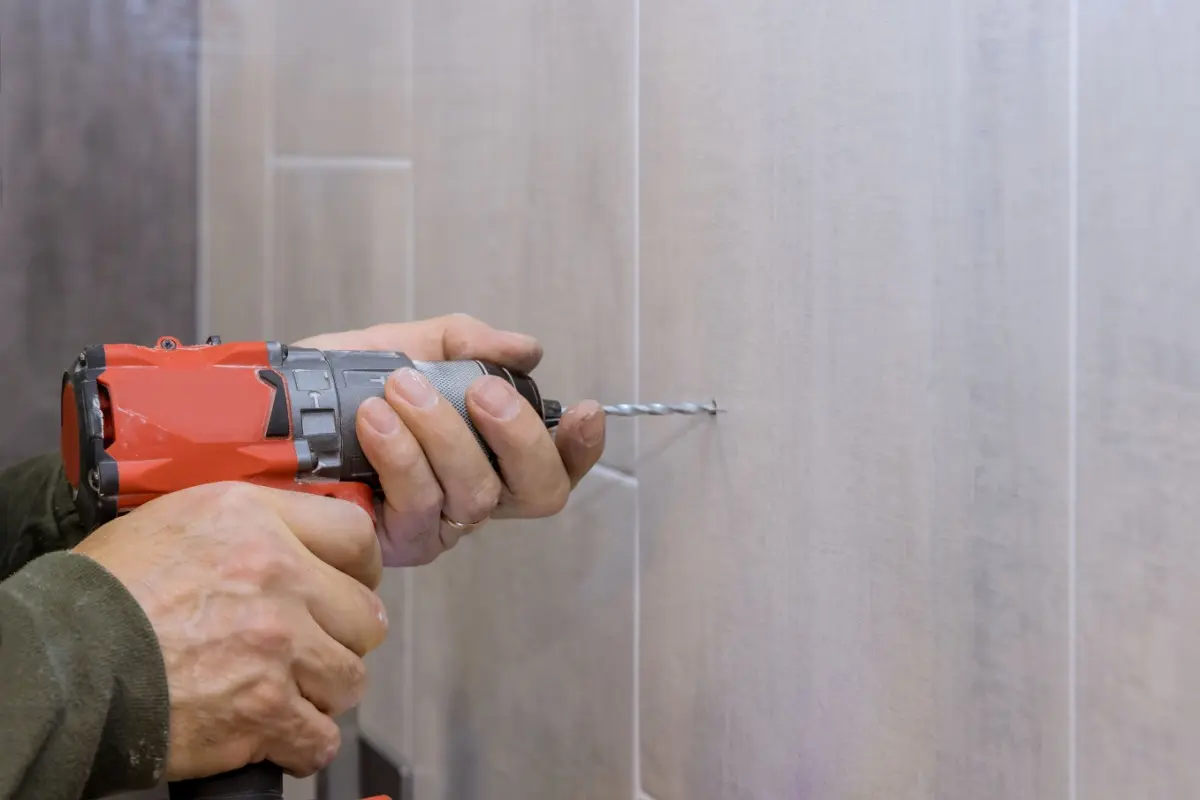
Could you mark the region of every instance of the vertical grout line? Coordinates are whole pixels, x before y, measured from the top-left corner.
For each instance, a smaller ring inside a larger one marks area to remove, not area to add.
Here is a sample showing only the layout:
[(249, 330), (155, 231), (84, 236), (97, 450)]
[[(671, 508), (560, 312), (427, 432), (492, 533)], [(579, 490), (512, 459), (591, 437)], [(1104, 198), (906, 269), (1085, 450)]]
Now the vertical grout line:
[[(633, 328), (633, 394), (636, 403), (641, 401), (641, 311), (640, 306), (641, 268), (640, 255), (641, 231), (640, 182), (641, 178), (640, 99), (641, 77), (641, 33), (640, 0), (632, 0), (633, 23), (632, 108), (632, 183), (633, 197), (632, 228), (633, 250), (632, 254)], [(633, 648), (633, 681), (632, 782), (634, 797), (640, 797), (642, 787), (640, 720), (641, 697), (640, 688), (641, 637), (641, 481), (634, 487), (633, 544)], [(634, 471), (636, 477), (636, 466), (640, 461), (640, 421), (635, 421), (633, 433)]]
[(1078, 254), (1079, 237), (1078, 182), (1079, 40), (1079, 0), (1069, 0), (1068, 59), (1068, 396), (1067, 518), (1068, 522), (1067, 582), (1068, 586), (1068, 699), (1068, 743), (1068, 800), (1077, 800), (1077, 773), (1077, 584), (1078, 404), (1079, 271)]
[(203, 342), (212, 326), (211, 318), (210, 207), (212, 191), (209, 167), (211, 160), (207, 155), (207, 149), (212, 139), (210, 107), (212, 94), (210, 67), (210, 60), (213, 56), (207, 51), (206, 42), (207, 27), (205, 9), (209, 8), (207, 3), (199, 3), (196, 8), (196, 64), (198, 89), (197, 112), (198, 137), (195, 156), (198, 181), (198, 189), (195, 303), (195, 342)]
[(416, 183), (417, 179), (415, 162), (416, 150), (415, 146), (416, 132), (415, 105), (415, 75), (416, 63), (415, 52), (416, 0), (409, 0), (406, 39), (407, 57), (406, 84), (406, 115), (405, 124), (408, 130), (409, 173), (408, 244), (406, 286), (406, 309), (407, 321), (414, 321), (416, 312), (415, 301), (415, 278), (416, 198)]
[[(415, 137), (416, 133), (415, 104), (414, 98), (416, 61), (415, 52), (416, 0), (408, 0), (408, 15), (406, 37), (407, 56), (406, 87), (408, 146), (411, 167), (408, 173), (409, 189), (406, 291), (405, 312), (406, 321), (414, 321), (416, 312), (415, 293), (415, 257), (417, 182)], [(415, 647), (416, 643), (415, 586), (416, 574), (409, 570), (405, 575), (402, 595), (404, 606), (403, 612), (405, 635), (402, 653), (404, 675), (402, 719), (404, 748), (413, 751), (399, 753), (405, 760), (416, 767), (417, 761), (415, 734)]]
[(278, 10), (274, 2), (264, 3), (265, 31), (263, 80), (267, 83), (268, 105), (264, 111), (263, 138), (262, 146), (263, 218), (262, 266), (261, 273), (263, 295), (262, 326), (266, 339), (280, 339), (277, 327), (275, 300), (276, 270), (275, 255), (275, 230), (276, 224), (274, 150), (276, 94), (277, 84), (275, 79), (278, 62), (278, 28), (276, 14)]

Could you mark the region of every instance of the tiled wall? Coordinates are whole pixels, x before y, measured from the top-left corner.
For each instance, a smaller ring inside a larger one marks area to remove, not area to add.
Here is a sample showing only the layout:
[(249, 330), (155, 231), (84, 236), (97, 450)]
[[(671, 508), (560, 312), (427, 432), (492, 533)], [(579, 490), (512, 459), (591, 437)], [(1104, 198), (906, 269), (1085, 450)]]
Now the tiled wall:
[(1199, 12), (1187, 4), (746, 0), (352, 0), (205, 0), (203, 270), (205, 333), (292, 338), (322, 330), (461, 310), (544, 337), (543, 383), (564, 398), (719, 399), (729, 412), (718, 420), (613, 422), (608, 456), (558, 520), (491, 526), (430, 567), (387, 577), (394, 635), (372, 661), (372, 687), (358, 720), (373, 742), (417, 768), (417, 800), (549, 798), (1069, 798), (1190, 797), (1200, 792), (1196, 563), (1194, 526), (1200, 408), (1197, 244)]
[(59, 445), (61, 375), (85, 346), (107, 342), (151, 343), (164, 334), (189, 336), (194, 328), (197, 220), (195, 7), (189, 0), (160, 0), (154, 4), (65, 0), (3, 0), (0, 4), (0, 376), (0, 469)]

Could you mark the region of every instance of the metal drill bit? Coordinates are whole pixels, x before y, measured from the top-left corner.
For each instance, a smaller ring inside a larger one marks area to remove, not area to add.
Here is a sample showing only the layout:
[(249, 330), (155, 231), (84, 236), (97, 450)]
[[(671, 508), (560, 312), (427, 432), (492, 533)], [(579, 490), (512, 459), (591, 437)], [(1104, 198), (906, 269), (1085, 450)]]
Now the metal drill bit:
[(694, 403), (664, 404), (660, 403), (640, 404), (620, 404), (604, 406), (603, 409), (607, 415), (627, 417), (647, 415), (657, 416), (670, 415), (698, 415), (702, 414), (715, 415), (723, 412), (714, 400), (706, 404)]

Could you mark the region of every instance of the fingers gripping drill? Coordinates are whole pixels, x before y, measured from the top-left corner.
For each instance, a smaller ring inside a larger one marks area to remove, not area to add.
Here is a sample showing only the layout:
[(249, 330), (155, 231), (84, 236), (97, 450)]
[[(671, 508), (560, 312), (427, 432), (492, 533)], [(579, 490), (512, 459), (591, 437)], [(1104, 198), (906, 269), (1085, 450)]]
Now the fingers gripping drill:
[[(495, 467), (496, 457), (472, 424), (465, 403), (466, 389), (478, 378), (491, 374), (509, 382), (541, 416), (549, 430), (557, 426), (564, 410), (560, 403), (543, 397), (534, 380), (525, 374), (481, 361), (416, 362), (400, 352), (323, 351), (268, 342), (223, 343), (213, 336), (203, 345), (185, 346), (173, 337), (162, 337), (153, 348), (126, 344), (92, 346), (84, 350), (63, 380), (61, 443), (64, 464), (84, 526), (89, 531), (159, 496), (206, 483), (240, 481), (339, 498), (358, 504), (374, 518), (382, 494), (378, 477), (364, 455), (356, 436), (357, 407), (368, 398), (382, 395), (390, 373), (405, 366), (417, 369), (454, 405)], [(172, 784), (172, 800), (282, 798), (282, 770), (265, 762), (217, 777)], [(716, 413), (715, 405), (682, 404), (675, 406), (608, 406), (609, 414)]]

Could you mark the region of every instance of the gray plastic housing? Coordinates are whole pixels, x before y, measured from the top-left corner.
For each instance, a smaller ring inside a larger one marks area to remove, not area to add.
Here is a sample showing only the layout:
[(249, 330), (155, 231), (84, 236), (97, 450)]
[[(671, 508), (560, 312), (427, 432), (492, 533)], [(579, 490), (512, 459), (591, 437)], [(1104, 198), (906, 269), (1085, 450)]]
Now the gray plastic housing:
[(287, 392), (292, 434), (297, 454), (300, 480), (356, 481), (380, 489), (377, 474), (364, 455), (357, 438), (356, 421), (358, 408), (370, 397), (384, 397), (387, 380), (394, 371), (408, 366), (417, 369), (458, 411), (494, 468), (498, 468), (497, 458), (473, 424), (466, 403), (467, 388), (478, 379), (491, 374), (510, 382), (551, 429), (557, 424), (562, 408), (556, 401), (544, 401), (535, 382), (527, 375), (481, 361), (416, 362), (401, 352), (371, 351), (329, 351), (287, 346), (273, 342), (267, 345), (271, 363), (283, 378)]

